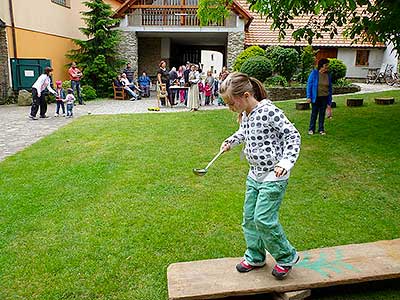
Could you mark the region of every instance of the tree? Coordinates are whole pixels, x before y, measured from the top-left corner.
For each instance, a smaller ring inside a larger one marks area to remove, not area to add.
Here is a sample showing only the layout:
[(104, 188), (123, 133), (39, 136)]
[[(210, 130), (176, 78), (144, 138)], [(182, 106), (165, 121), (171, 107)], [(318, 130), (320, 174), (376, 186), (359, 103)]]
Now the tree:
[[(294, 29), (292, 35), (295, 40), (307, 39), (310, 45), (313, 39), (322, 37), (325, 33), (332, 38), (338, 34), (338, 28), (342, 27), (346, 28), (344, 34), (355, 42), (370, 42), (374, 44), (381, 42), (391, 41), (398, 52), (400, 52), (400, 0), (293, 0), (289, 1), (285, 0), (247, 0), (250, 4), (251, 9), (259, 13), (267, 19), (272, 19), (272, 28), (279, 31), (280, 38), (286, 36), (286, 29)], [(303, 26), (299, 28), (295, 28), (293, 24), (294, 17), (309, 15), (308, 22)], [(205, 6), (211, 1), (214, 3), (208, 9), (214, 8), (221, 9), (222, 5), (227, 9), (233, 0), (228, 0), (222, 4), (216, 5), (214, 0), (198, 0)], [(199, 15), (203, 22), (209, 16)], [(215, 15), (209, 15), (210, 18)]]
[(87, 38), (87, 40), (74, 39), (74, 43), (80, 48), (70, 51), (67, 55), (68, 58), (77, 62), (79, 66), (83, 69), (83, 74), (82, 83), (91, 86), (95, 89), (98, 96), (105, 97), (110, 94), (111, 84), (111, 79), (115, 77), (117, 73), (116, 70), (122, 66), (123, 62), (118, 57), (118, 46), (120, 38), (120, 33), (116, 30), (110, 30), (119, 21), (112, 18), (113, 12), (110, 5), (106, 4), (101, 0), (89, 0), (83, 3), (90, 9), (82, 13), (84, 21), (87, 27), (79, 29)]

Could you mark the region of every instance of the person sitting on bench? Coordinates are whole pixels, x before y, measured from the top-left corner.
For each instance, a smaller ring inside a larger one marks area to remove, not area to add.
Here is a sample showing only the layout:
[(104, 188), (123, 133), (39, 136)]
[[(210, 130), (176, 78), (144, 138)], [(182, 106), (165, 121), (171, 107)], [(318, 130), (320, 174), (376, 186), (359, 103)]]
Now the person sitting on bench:
[(115, 80), (114, 78), (114, 85), (117, 87), (122, 87), (131, 97), (132, 98), (128, 99), (132, 101), (137, 100), (138, 95), (128, 86), (126, 86), (122, 80), (122, 76), (120, 75), (119, 74)]

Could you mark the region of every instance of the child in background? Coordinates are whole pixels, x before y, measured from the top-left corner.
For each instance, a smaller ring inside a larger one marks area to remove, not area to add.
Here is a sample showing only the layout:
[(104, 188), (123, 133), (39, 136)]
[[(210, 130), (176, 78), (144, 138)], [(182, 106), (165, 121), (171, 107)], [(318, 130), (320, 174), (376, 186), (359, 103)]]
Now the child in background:
[(204, 101), (204, 86), (202, 80), (200, 79), (198, 83), (199, 93), (199, 99), (200, 105), (203, 105)]
[(56, 83), (56, 90), (55, 88), (56, 94), (56, 112), (55, 117), (56, 117), (60, 116), (59, 111), (61, 106), (62, 110), (62, 115), (65, 116), (65, 109), (64, 100), (66, 96), (65, 93), (64, 89), (62, 87), (62, 82), (61, 80), (57, 80)]
[(222, 150), (227, 151), (238, 144), (245, 143), (244, 152), (249, 163), (250, 167), (246, 182), (246, 189), (242, 227), (244, 232), (247, 248), (241, 262), (236, 265), (237, 272), (248, 272), (256, 268), (263, 267), (266, 263), (266, 249), (276, 261), (272, 274), (276, 279), (284, 279), (299, 260), (298, 252), (288, 241), (278, 218), (279, 209), (285, 193), (290, 172), (299, 155), (301, 139), (299, 132), (279, 108), (266, 99), (267, 93), (261, 82), (242, 73), (234, 72), (227, 76), (220, 88), (220, 95), (231, 110), (239, 114), (240, 127), (238, 131), (224, 141), (221, 146)]
[(212, 95), (212, 87), (207, 81), (204, 88), (205, 101), (205, 105), (209, 105), (210, 103), (210, 102)]
[(67, 103), (67, 117), (71, 118), (73, 115), (73, 109), (74, 105), (75, 97), (73, 93), (73, 89), (69, 88), (67, 91), (67, 95), (64, 101), (65, 102)]
[(167, 105), (168, 97), (168, 93), (166, 88), (166, 84), (160, 84), (160, 89), (158, 97), (159, 103), (159, 107), (160, 105), (162, 106)]

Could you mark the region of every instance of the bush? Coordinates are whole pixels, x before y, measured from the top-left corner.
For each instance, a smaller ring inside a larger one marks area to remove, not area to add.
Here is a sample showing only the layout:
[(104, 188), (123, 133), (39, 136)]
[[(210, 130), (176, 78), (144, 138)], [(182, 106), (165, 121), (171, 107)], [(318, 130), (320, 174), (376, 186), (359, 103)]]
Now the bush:
[(271, 61), (264, 56), (255, 56), (257, 57), (252, 57), (247, 59), (242, 65), (240, 71), (241, 72), (246, 74), (259, 80), (263, 82), (269, 77), (272, 75), (272, 65)]
[(68, 90), (66, 89), (71, 88), (71, 81), (69, 80), (65, 80), (67, 81), (63, 81), (62, 86), (62, 87), (65, 91), (66, 93), (67, 91)]
[(271, 60), (273, 67), (274, 72), (285, 77), (287, 81), (291, 80), (291, 79), (296, 71), (299, 63), (299, 57), (298, 53), (295, 49), (291, 48), (285, 48), (278, 46), (272, 46), (266, 49), (266, 54), (267, 58)]
[(96, 90), (92, 87), (88, 85), (85, 85), (81, 87), (82, 89), (82, 97), (84, 101), (88, 101), (93, 100), (97, 98)]
[(346, 65), (341, 61), (337, 59), (329, 59), (329, 71), (332, 77), (332, 82), (335, 83), (340, 79), (345, 77), (347, 68), (346, 69)]
[(347, 78), (340, 78), (342, 79), (338, 79), (335, 84), (335, 86), (340, 87), (347, 87), (352, 85), (352, 82), (351, 81), (346, 79)]
[(248, 58), (252, 57), (261, 56), (265, 56), (265, 52), (261, 47), (257, 46), (250, 46), (240, 53), (235, 60), (233, 65), (233, 69), (234, 71), (238, 71), (240, 70), (242, 65)]
[(307, 82), (308, 78), (309, 75), (313, 68), (314, 68), (315, 64), (316, 57), (315, 56), (316, 52), (313, 49), (311, 45), (309, 45), (303, 48), (300, 56), (301, 70), (300, 74), (298, 74), (297, 79), (300, 82)]
[(264, 83), (264, 85), (269, 86), (278, 86), (287, 87), (288, 85), (288, 83), (284, 76), (279, 75), (275, 75), (275, 76), (269, 78), (268, 77)]

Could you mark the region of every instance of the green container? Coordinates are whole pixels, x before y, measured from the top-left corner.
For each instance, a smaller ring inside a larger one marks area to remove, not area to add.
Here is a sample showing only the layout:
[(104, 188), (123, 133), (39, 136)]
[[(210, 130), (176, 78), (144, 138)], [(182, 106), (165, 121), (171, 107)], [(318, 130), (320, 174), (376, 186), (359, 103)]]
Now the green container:
[(17, 91), (23, 89), (27, 90), (31, 90), (32, 86), (37, 79), (44, 71), (45, 67), (51, 67), (51, 60), (47, 59), (18, 59), (12, 58), (10, 60), (12, 80), (12, 84), (13, 90)]

